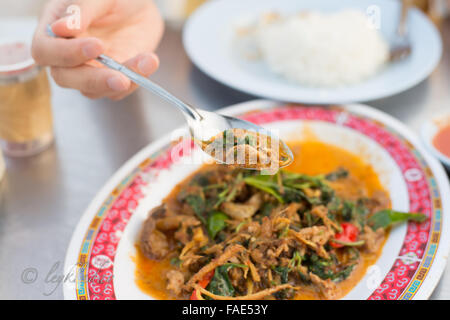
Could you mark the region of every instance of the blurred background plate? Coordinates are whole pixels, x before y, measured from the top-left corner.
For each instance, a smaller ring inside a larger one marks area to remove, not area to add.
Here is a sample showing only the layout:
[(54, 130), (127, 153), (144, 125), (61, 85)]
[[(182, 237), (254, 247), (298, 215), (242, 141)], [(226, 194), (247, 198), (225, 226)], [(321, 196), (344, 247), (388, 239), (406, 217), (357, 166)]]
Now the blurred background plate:
[(399, 17), (399, 1), (385, 0), (343, 0), (339, 1), (327, 0), (303, 1), (277, 0), (219, 0), (206, 3), (193, 14), (186, 24), (183, 34), (183, 42), (187, 53), (196, 66), (209, 76), (231, 87), (255, 95), (285, 101), (309, 103), (342, 103), (373, 100), (393, 95), (406, 90), (421, 82), (434, 70), (440, 59), (442, 52), (442, 43), (438, 31), (429, 19), (419, 10), (411, 9), (409, 16), (409, 34), (413, 49), (412, 54), (405, 60), (389, 65), (373, 77), (356, 85), (329, 89), (309, 87), (294, 84), (272, 73), (263, 62), (246, 61), (237, 55), (232, 45), (238, 22), (255, 18), (264, 12), (275, 11), (285, 14), (290, 14), (305, 10), (312, 10), (324, 12), (333, 12), (349, 8), (358, 9), (368, 14), (377, 5), (379, 9), (381, 33), (388, 42), (394, 36)]

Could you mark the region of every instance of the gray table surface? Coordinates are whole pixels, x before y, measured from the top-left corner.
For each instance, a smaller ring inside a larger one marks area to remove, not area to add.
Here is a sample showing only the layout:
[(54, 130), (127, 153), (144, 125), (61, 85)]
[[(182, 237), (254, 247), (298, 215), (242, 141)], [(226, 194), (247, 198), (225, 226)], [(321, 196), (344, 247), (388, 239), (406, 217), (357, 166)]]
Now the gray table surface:
[[(56, 142), (51, 148), (36, 156), (25, 159), (7, 159), (7, 173), (0, 187), (0, 299), (62, 299), (63, 265), (66, 251), (73, 231), (84, 210), (104, 183), (124, 162), (145, 146), (183, 123), (182, 115), (171, 106), (142, 89), (121, 102), (112, 102), (108, 100), (90, 100), (75, 91), (59, 88), (52, 83)], [(162, 66), (152, 78), (183, 99), (201, 108), (211, 110), (257, 98), (228, 88), (213, 80), (194, 67), (186, 55), (182, 45), (180, 32), (168, 27), (158, 51)], [(368, 102), (372, 106), (380, 109), (401, 120), (417, 132), (424, 119), (446, 109), (450, 111), (450, 20), (444, 24), (444, 55), (438, 67), (429, 78), (408, 91), (389, 98)], [(450, 299), (450, 267), (447, 267), (439, 284), (433, 294), (431, 299)], [(23, 278), (28, 270), (37, 271), (37, 279), (29, 284)]]

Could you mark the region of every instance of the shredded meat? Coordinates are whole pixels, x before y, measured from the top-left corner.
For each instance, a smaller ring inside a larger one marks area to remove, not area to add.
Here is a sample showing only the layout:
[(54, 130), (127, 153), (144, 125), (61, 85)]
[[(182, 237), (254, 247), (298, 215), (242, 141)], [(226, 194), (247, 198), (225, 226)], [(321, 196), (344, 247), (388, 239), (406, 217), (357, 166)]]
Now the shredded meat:
[(300, 219), (298, 214), (297, 212), (301, 207), (302, 209), (303, 205), (299, 203), (292, 203), (288, 205), (287, 205), (285, 209), (283, 211), (285, 212), (286, 218), (287, 218), (293, 222), (299, 222)]
[(283, 284), (278, 286), (266, 289), (253, 294), (235, 297), (225, 296), (216, 295), (197, 285), (196, 284), (195, 289), (200, 291), (201, 293), (206, 295), (216, 300), (259, 300), (274, 293), (282, 290), (289, 289), (297, 290), (300, 289), (289, 284)]
[(312, 209), (311, 212), (313, 214), (319, 217), (323, 220), (323, 223), (327, 226), (329, 230), (334, 230), (330, 227), (332, 227), (337, 230), (341, 229), (340, 228), (338, 225), (327, 216), (328, 210), (326, 207), (321, 205), (322, 206), (317, 206)]
[(184, 284), (184, 276), (181, 272), (174, 270), (170, 270), (166, 275), (166, 276), (168, 280), (167, 289), (177, 295), (181, 293), (183, 284)]
[(333, 235), (333, 232), (330, 231), (330, 229), (324, 226), (314, 226), (312, 227), (304, 228), (299, 231), (299, 234), (305, 239), (314, 243), (318, 245), (325, 245)]
[(246, 265), (249, 267), (251, 275), (254, 281), (259, 282), (261, 281), (261, 279), (256, 268), (253, 263), (252, 263), (250, 259), (248, 261), (247, 259)]
[[(330, 258), (329, 254), (325, 249), (323, 245), (318, 242), (314, 242), (313, 239), (317, 241), (323, 241), (324, 235), (322, 235), (322, 232), (317, 232), (319, 233), (315, 235), (313, 234), (307, 234), (311, 232), (306, 232), (306, 237), (299, 232), (295, 232), (291, 230), (290, 229), (290, 234), (291, 234), (303, 243), (315, 251), (320, 256), (326, 259)], [(328, 228), (326, 228), (327, 232), (330, 232)], [(311, 236), (311, 239), (306, 238)], [(316, 232), (318, 231), (316, 228)]]
[(147, 258), (157, 260), (161, 260), (168, 254), (169, 250), (169, 244), (166, 235), (160, 231), (156, 229), (156, 226), (153, 214), (157, 216), (164, 212), (164, 208), (165, 207), (161, 206), (154, 209), (149, 215), (143, 226), (140, 237), (140, 247), (143, 253)]
[(232, 283), (233, 287), (241, 290), (244, 291), (243, 288), (245, 288), (245, 282), (246, 282), (243, 276), (244, 275), (244, 271), (240, 268), (232, 268), (229, 272), (229, 276)]
[(193, 286), (196, 282), (202, 279), (208, 273), (226, 262), (231, 258), (241, 252), (247, 250), (242, 246), (237, 244), (231, 246), (227, 248), (223, 254), (206, 265), (202, 268), (193, 276), (189, 280), (186, 284), (186, 287), (189, 288)]
[(375, 191), (371, 197), (371, 198), (366, 200), (366, 205), (372, 214), (378, 211), (389, 207), (390, 205), (390, 199), (386, 192), (380, 190), (376, 190), (378, 191)]
[(314, 284), (318, 285), (320, 289), (323, 296), (327, 299), (335, 299), (339, 294), (339, 290), (336, 286), (330, 279), (324, 280), (312, 273), (308, 273), (311, 280)]
[(258, 263), (261, 264), (265, 263), (264, 262), (264, 256), (263, 252), (260, 248), (256, 248), (252, 250), (250, 254), (253, 260)]
[(273, 230), (272, 229), (272, 224), (271, 220), (267, 217), (264, 217), (262, 221), (260, 232), (260, 237), (263, 238), (270, 238), (272, 234)]
[(253, 236), (258, 234), (260, 231), (261, 226), (260, 225), (258, 222), (254, 221), (253, 221), (243, 225), (240, 230), (241, 232), (245, 232)]
[(179, 228), (181, 224), (185, 225), (186, 227), (191, 226), (195, 226), (200, 225), (201, 222), (196, 218), (192, 216), (186, 215), (177, 215), (173, 216), (168, 216), (157, 220), (156, 225), (157, 229), (161, 231), (166, 231), (170, 230), (177, 229)]
[(227, 202), (223, 203), (221, 208), (227, 215), (235, 219), (239, 220), (243, 220), (252, 217), (257, 211), (260, 207), (262, 203), (262, 198), (261, 194), (257, 193), (251, 197), (246, 203), (242, 204), (241, 203)]
[(365, 226), (364, 228), (364, 232), (361, 236), (361, 240), (365, 240), (364, 247), (368, 252), (373, 253), (377, 252), (384, 239), (385, 231), (381, 228), (377, 229), (379, 230), (373, 231), (369, 226)]

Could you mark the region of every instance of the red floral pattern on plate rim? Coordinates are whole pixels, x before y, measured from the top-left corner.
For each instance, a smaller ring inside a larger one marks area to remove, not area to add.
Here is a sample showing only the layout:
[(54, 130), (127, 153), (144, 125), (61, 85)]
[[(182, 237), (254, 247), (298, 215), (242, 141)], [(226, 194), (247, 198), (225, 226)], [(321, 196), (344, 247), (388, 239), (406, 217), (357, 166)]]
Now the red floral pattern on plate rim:
[[(244, 119), (259, 124), (289, 120), (316, 120), (339, 124), (355, 130), (373, 139), (385, 149), (395, 161), (403, 174), (409, 194), (411, 211), (422, 212), (431, 218), (424, 224), (409, 223), (402, 247), (390, 271), (375, 291), (370, 295), (369, 299), (411, 299), (417, 291), (431, 266), (440, 239), (440, 214), (435, 215), (433, 209), (440, 213), (440, 199), (438, 190), (432, 191), (429, 181), (433, 179), (430, 169), (408, 141), (392, 132), (381, 123), (349, 112), (342, 107), (304, 107), (296, 105), (251, 112), (244, 115)], [(120, 236), (140, 200), (144, 196), (142, 188), (146, 183), (140, 174), (157, 175), (159, 171), (170, 168), (172, 161), (170, 155), (173, 147), (168, 146), (145, 161), (121, 182), (106, 200), (91, 223), (80, 251), (77, 269), (77, 299), (116, 299), (112, 280), (114, 259)]]

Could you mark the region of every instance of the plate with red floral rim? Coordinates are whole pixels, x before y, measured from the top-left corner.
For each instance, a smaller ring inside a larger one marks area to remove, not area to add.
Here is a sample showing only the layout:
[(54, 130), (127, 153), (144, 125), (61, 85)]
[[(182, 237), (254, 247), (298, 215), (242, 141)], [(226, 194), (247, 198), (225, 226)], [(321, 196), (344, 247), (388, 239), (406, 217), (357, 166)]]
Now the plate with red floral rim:
[[(305, 131), (313, 132), (316, 139), (358, 154), (373, 167), (391, 197), (392, 207), (396, 210), (422, 212), (429, 218), (421, 224), (413, 222), (394, 228), (391, 232), (376, 263), (368, 268), (364, 278), (342, 299), (398, 300), (427, 299), (437, 284), (446, 264), (450, 243), (449, 234), (450, 222), (450, 189), (448, 179), (440, 163), (431, 156), (420, 144), (417, 137), (399, 121), (380, 111), (364, 105), (320, 106), (307, 106), (262, 100), (255, 100), (226, 108), (219, 111), (224, 114), (238, 116), (277, 132), (283, 140), (301, 140)], [(97, 194), (83, 215), (74, 232), (66, 256), (65, 267), (64, 295), (66, 299), (95, 300), (128, 299), (153, 299), (137, 287), (135, 280), (135, 246), (140, 228), (150, 210), (161, 203), (162, 199), (170, 193), (174, 186), (199, 167), (206, 160), (188, 137), (186, 128), (180, 128), (145, 147), (122, 166)]]

